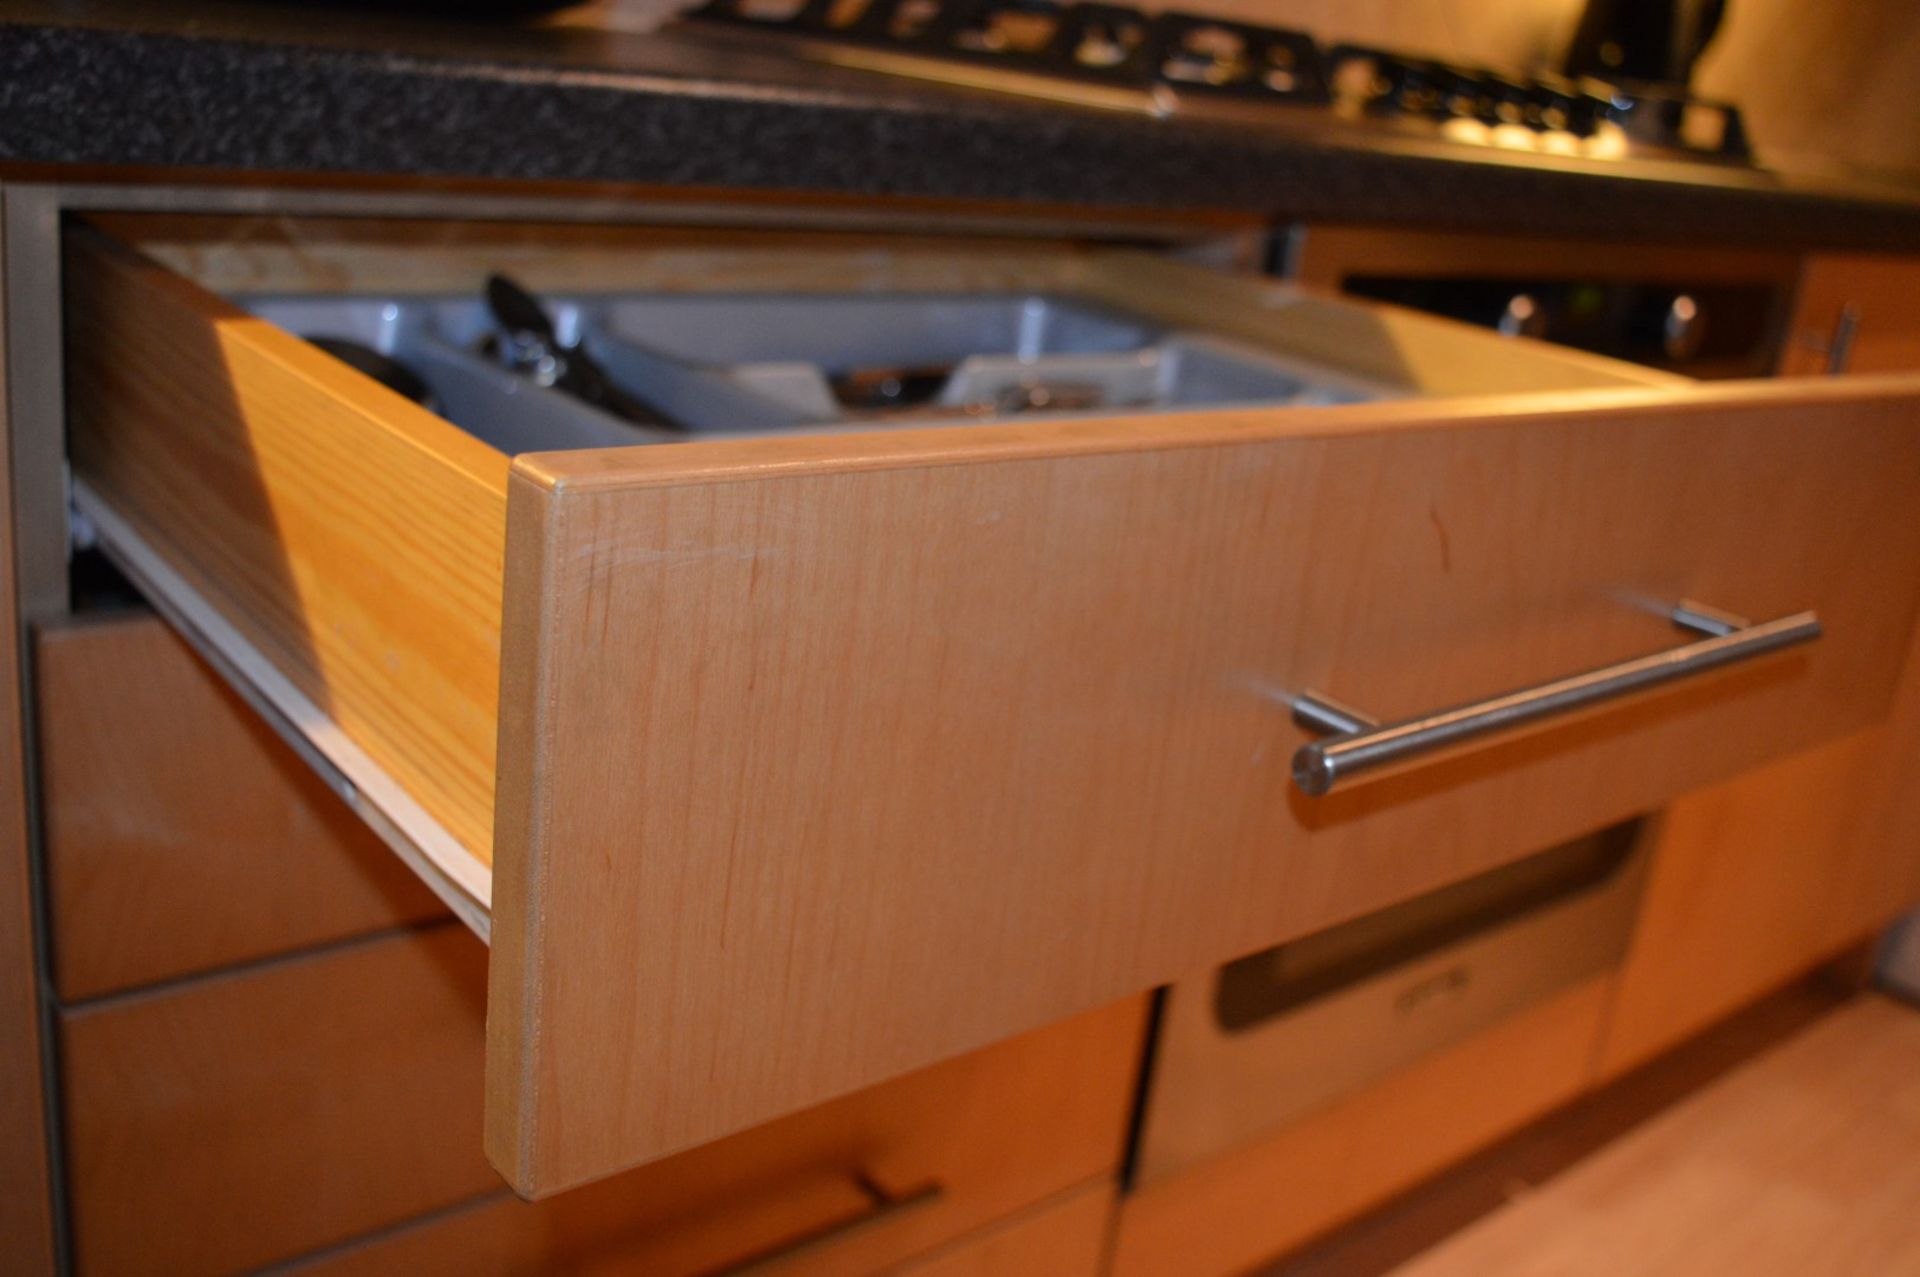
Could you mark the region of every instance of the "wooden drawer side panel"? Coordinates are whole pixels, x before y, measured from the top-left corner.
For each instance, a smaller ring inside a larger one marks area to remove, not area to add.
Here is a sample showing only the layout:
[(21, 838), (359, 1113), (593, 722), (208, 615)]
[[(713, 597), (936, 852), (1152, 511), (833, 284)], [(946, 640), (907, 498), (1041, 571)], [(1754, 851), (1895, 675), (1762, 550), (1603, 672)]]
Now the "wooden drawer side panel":
[(477, 856), (490, 857), (506, 457), (284, 331), (252, 317), (84, 228), (68, 236), (68, 379), (73, 461), (80, 476), (266, 657)]

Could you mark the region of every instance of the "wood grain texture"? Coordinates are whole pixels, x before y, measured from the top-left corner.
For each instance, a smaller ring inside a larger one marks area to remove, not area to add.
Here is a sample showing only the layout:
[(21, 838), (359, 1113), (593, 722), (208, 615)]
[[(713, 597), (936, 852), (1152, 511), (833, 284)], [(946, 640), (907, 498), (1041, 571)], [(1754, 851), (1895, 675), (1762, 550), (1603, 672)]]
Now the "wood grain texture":
[(1870, 995), (1859, 1000), (1398, 1271), (1399, 1277), (1517, 1277), (1526, 1274), (1584, 1277), (1630, 1272), (1647, 1277), (1766, 1277), (1817, 1272), (1831, 1277), (1920, 1271), (1920, 1012)]
[[(549, 1192), (1377, 907), (1597, 827), (1882, 714), (1908, 640), (1920, 543), (1906, 495), (1920, 476), (1911, 384), (1811, 386), (1211, 414), (521, 458), (512, 494), (490, 1077), (489, 1151), (522, 1192)], [(1829, 636), (1802, 654), (1311, 803), (1290, 789), (1286, 760), (1302, 735), (1261, 688), (1314, 687), (1391, 719), (1672, 645), (1674, 636), (1644, 602), (1697, 596), (1761, 617), (1816, 607)]]
[[(521, 1191), (541, 1194), (718, 1137), (1465, 875), (1867, 721), (1881, 711), (1912, 614), (1920, 536), (1901, 504), (1920, 468), (1910, 384), (1672, 391), (1672, 380), (1447, 324), (1127, 255), (1057, 254), (1078, 292), (1329, 359), (1341, 368), (1440, 395), (1524, 386), (1553, 395), (1009, 424), (523, 457), (503, 520), (499, 455), (165, 272), (111, 249), (83, 248), (75, 257), (76, 333), (118, 356), (75, 373), (78, 469), (476, 853), (499, 841), (490, 1040), (489, 1150)], [(1653, 650), (1675, 638), (1651, 608), (1690, 594), (1761, 617), (1817, 606), (1830, 636), (1810, 652), (1317, 804), (1290, 798), (1284, 759), (1300, 738), (1264, 689), (1313, 686), (1393, 717)], [(505, 614), (495, 564), (506, 541)]]
[(1577, 1095), (1588, 1083), (1605, 997), (1605, 980), (1587, 981), (1256, 1143), (1131, 1194), (1123, 1201), (1111, 1277), (1211, 1277), (1239, 1273), (1315, 1237)]
[[(1920, 634), (1915, 635), (1885, 723), (1673, 803), (1657, 827), (1654, 863), (1634, 939), (1621, 974), (1602, 1060), (1609, 1076), (1638, 1064), (1882, 927), (1920, 900), (1920, 669)], [(1794, 334), (1805, 339), (1850, 301), (1862, 307), (1863, 323), (1850, 367), (1859, 374), (1920, 371), (1920, 328), (1911, 299), (1920, 286), (1920, 263), (1887, 258), (1815, 257), (1808, 261)], [(1821, 372), (1825, 362), (1803, 340), (1783, 353), (1783, 372)]]
[[(265, 655), (483, 862), (491, 859), (505, 458), (309, 346), (94, 232), (70, 236), (71, 415), (77, 472)], [(1429, 393), (1637, 383), (1655, 376), (1539, 344), (1517, 350), (1464, 327), (1403, 312), (1390, 315), (1250, 279), (1230, 279), (1137, 253), (1086, 253), (1071, 246), (688, 230), (157, 217), (104, 220), (125, 234), (146, 236), (177, 267), (216, 287), (472, 289), (504, 260), (541, 287), (810, 291), (1060, 290), (1303, 352), (1369, 377)]]
[(712, 1272), (862, 1216), (873, 1207), (853, 1180), (864, 1173), (895, 1192), (938, 1182), (941, 1200), (877, 1225), (851, 1229), (793, 1262), (770, 1266), (781, 1274), (874, 1273), (951, 1243), (1025, 1210), (1050, 1217), (1013, 1231), (1041, 1236), (982, 1243), (990, 1255), (1023, 1254), (1029, 1243), (1062, 1255), (1083, 1254), (1096, 1212), (1101, 1233), (1123, 1142), (1144, 1031), (1145, 1000), (1135, 998), (626, 1174), (532, 1204), (504, 1195), (319, 1258), (300, 1270), (307, 1277), (357, 1277), (397, 1272), (468, 1277), (555, 1272), (648, 1274), (655, 1277)]
[(1262, 278), (1201, 272), (1146, 253), (1111, 253), (1086, 256), (1079, 292), (1175, 324), (1237, 337), (1354, 374), (1429, 396), (1504, 394), (1537, 391), (1571, 391), (1614, 386), (1657, 386), (1680, 389), (1692, 383), (1681, 377), (1539, 341), (1501, 338), (1475, 326), (1392, 306), (1343, 300), (1309, 287)]
[[(81, 475), (169, 559), (187, 562), (189, 580), (481, 860), (491, 857), (502, 457), (292, 337), (93, 234), (80, 233), (70, 253), (74, 450)], [(1645, 383), (1658, 375), (1538, 344), (1497, 343), (1462, 325), (1326, 299), (1251, 278), (1225, 278), (1141, 253), (1080, 251), (1074, 244), (696, 229), (234, 218), (107, 218), (101, 221), (154, 247), (173, 266), (212, 288), (472, 290), (503, 262), (540, 287), (677, 291), (1062, 291), (1287, 349), (1417, 392), (1442, 394)], [(209, 499), (188, 503), (152, 477), (167, 469), (191, 474)]]
[[(1327, 365), (1426, 394), (1496, 393), (1619, 385), (1684, 385), (1671, 375), (1536, 341), (1497, 340), (1477, 328), (1417, 312), (1339, 299), (1333, 288), (1307, 288), (1261, 276), (1200, 269), (1161, 253), (1109, 248), (1057, 236), (1052, 239), (687, 227), (156, 215), (95, 216), (97, 223), (206, 290), (221, 294), (276, 292), (475, 294), (489, 273), (505, 269), (540, 290), (565, 292), (844, 293), (1054, 292), (1092, 298), (1187, 327), (1226, 334), (1311, 357)], [(1791, 275), (1790, 257), (1708, 251), (1699, 272), (1755, 270), (1760, 262)]]
[[(1874, 752), (1884, 743), (1884, 729), (1871, 729), (1681, 798), (1669, 806), (1652, 826), (1653, 860), (1635, 931), (1617, 982), (1601, 1059), (1602, 1075), (1617, 1077), (1778, 987), (1891, 920), (1920, 890), (1920, 854), (1898, 855), (1867, 822)], [(1878, 892), (1861, 889), (1874, 878), (1882, 884)], [(1886, 882), (1888, 871), (1910, 882)]]
[(1823, 977), (1795, 983), (1622, 1079), (1594, 1089), (1479, 1152), (1260, 1271), (1260, 1277), (1380, 1277), (1560, 1174), (1579, 1161), (1821, 1019), (1859, 992), (1837, 993)]
[(63, 1091), (76, 1268), (82, 1273), (228, 1272), (282, 1259), (493, 1189), (499, 1184), (479, 1149), (480, 1037), (486, 949), (466, 931), (451, 923), (140, 995), (99, 1001), (62, 1015)]
[(1068, 286), (1077, 270), (1073, 244), (1006, 238), (687, 227), (422, 220), (127, 215), (96, 217), (96, 223), (207, 290), (224, 295), (267, 292), (478, 294), (490, 272), (505, 272), (541, 291), (622, 291), (701, 292), (994, 291)]
[[(26, 694), (20, 636), (19, 598), (16, 589), (12, 459), (14, 430), (4, 373), (0, 371), (0, 1271), (31, 1277), (54, 1273), (56, 1224), (46, 1116), (47, 1100), (43, 1052), (40, 954), (37, 942), (26, 763)], [(0, 289), (0, 370), (5, 368), (7, 321), (4, 289)]]
[(101, 237), (78, 232), (69, 237), (69, 407), (75, 469), (251, 641), (479, 857), (490, 855), (506, 457), (289, 334), (251, 317)]
[(445, 909), (285, 745), (157, 617), (141, 612), (42, 629), (36, 643), (44, 822), (56, 988), (68, 1002), (444, 914)]

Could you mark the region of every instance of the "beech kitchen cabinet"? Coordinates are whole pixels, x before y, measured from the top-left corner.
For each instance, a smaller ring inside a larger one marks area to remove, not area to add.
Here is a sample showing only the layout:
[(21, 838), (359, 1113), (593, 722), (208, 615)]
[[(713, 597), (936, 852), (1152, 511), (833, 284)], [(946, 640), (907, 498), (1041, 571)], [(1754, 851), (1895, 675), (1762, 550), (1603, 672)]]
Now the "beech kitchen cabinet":
[[(1638, 931), (1621, 975), (1603, 1057), (1603, 1070), (1612, 1075), (1641, 1062), (1840, 951), (1868, 940), (1920, 898), (1920, 651), (1909, 652), (1888, 722), (1677, 801), (1663, 815)], [(1920, 371), (1920, 263), (1895, 257), (1816, 256), (1807, 259), (1782, 373), (1796, 377)]]
[[(81, 537), (121, 568), (164, 619), (64, 616), (40, 627), (37, 662), (48, 901), (77, 1259), (90, 1272), (138, 1267), (142, 1222), (226, 1194), (257, 1225), (173, 1239), (183, 1269), (301, 1260), (318, 1271), (769, 1268), (798, 1272), (1148, 1272), (1176, 1257), (1224, 1273), (1311, 1238), (1582, 1092), (1604, 1067), (1700, 1028), (1759, 977), (1711, 977), (1696, 1007), (1664, 1008), (1641, 992), (1690, 917), (1726, 904), (1733, 966), (1745, 926), (1792, 938), (1766, 961), (1802, 965), (1864, 933), (1911, 891), (1905, 861), (1862, 854), (1827, 873), (1804, 918), (1768, 917), (1720, 881), (1744, 821), (1784, 846), (1792, 826), (1724, 793), (1787, 784), (1798, 840), (1829, 839), (1827, 794), (1865, 742), (1902, 726), (1919, 585), (1920, 377), (1706, 383), (1186, 260), (1203, 231), (996, 223), (740, 227), (639, 207), (603, 220), (543, 220), (449, 193), (429, 217), (247, 211), (215, 194), (159, 207), (93, 190), (38, 240), (61, 271), (63, 445)], [(259, 313), (260, 300), (472, 295), (499, 269), (550, 295), (1062, 298), (1269, 358), (1326, 391), (1205, 411), (1100, 411), (544, 451), (470, 434)], [(1116, 1190), (1133, 1123), (1149, 990), (1432, 893), (1648, 813), (1648, 906), (1621, 976), (1611, 965), (1219, 1152)], [(1394, 742), (1437, 711), (1700, 663), (1711, 671), (1405, 759)], [(1782, 855), (1744, 879), (1768, 903), (1805, 890), (1804, 862)], [(296, 1149), (333, 1170), (295, 1203)], [(128, 1149), (170, 1168), (129, 1183)], [(1677, 895), (1704, 856), (1711, 886)], [(201, 774), (168, 746), (190, 735)]]
[[(311, 758), (356, 779), (341, 789), (491, 945), (486, 1143), (509, 1183), (537, 1197), (661, 1158), (1443, 885), (1877, 721), (1885, 715), (1920, 597), (1920, 535), (1907, 498), (1920, 477), (1919, 380), (1857, 380), (1699, 386), (1665, 374), (1137, 252), (1050, 241), (1008, 244), (457, 222), (418, 231), (367, 221), (102, 216), (66, 234), (70, 425), (79, 504), (110, 553)], [(221, 296), (433, 285), (464, 292), (504, 261), (537, 285), (809, 293), (846, 287), (1067, 295), (1320, 366), (1367, 402), (772, 437), (508, 456)], [(1665, 692), (1355, 785), (1336, 761), (1288, 711), (1309, 690), (1395, 721), (1589, 671), (1664, 666), (1685, 600), (1742, 613), (1685, 651), (1713, 661), (1785, 633), (1820, 640)]]

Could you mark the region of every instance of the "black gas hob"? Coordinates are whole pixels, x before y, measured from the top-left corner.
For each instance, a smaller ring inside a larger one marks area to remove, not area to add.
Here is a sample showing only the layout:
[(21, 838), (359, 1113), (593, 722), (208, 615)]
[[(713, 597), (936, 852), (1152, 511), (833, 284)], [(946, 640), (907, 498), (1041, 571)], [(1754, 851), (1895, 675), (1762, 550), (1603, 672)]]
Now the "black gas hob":
[(690, 16), (689, 26), (817, 60), (921, 78), (1152, 115), (1228, 118), (1254, 123), (1305, 122), (1367, 131), (1383, 137), (1426, 138), (1524, 152), (1599, 160), (1666, 157), (1749, 167), (1753, 160), (1736, 106), (1683, 96), (1663, 86), (1509, 72), (1451, 64), (1353, 44), (1324, 47), (1307, 33), (1175, 12), (1149, 14), (1118, 4), (1046, 0), (712, 0)]

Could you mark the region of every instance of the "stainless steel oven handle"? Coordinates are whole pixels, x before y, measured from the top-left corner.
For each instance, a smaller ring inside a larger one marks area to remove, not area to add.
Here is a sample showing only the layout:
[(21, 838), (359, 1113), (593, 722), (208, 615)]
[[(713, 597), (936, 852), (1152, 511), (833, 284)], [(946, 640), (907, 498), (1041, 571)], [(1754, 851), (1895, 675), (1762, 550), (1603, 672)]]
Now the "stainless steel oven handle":
[(1463, 743), (1594, 706), (1814, 640), (1821, 635), (1821, 623), (1811, 610), (1754, 625), (1697, 603), (1683, 602), (1670, 613), (1676, 625), (1710, 635), (1700, 641), (1452, 708), (1386, 724), (1310, 691), (1293, 699), (1294, 719), (1309, 729), (1333, 734), (1302, 746), (1293, 757), (1293, 781), (1302, 792), (1316, 798), (1362, 774), (1413, 761)]

